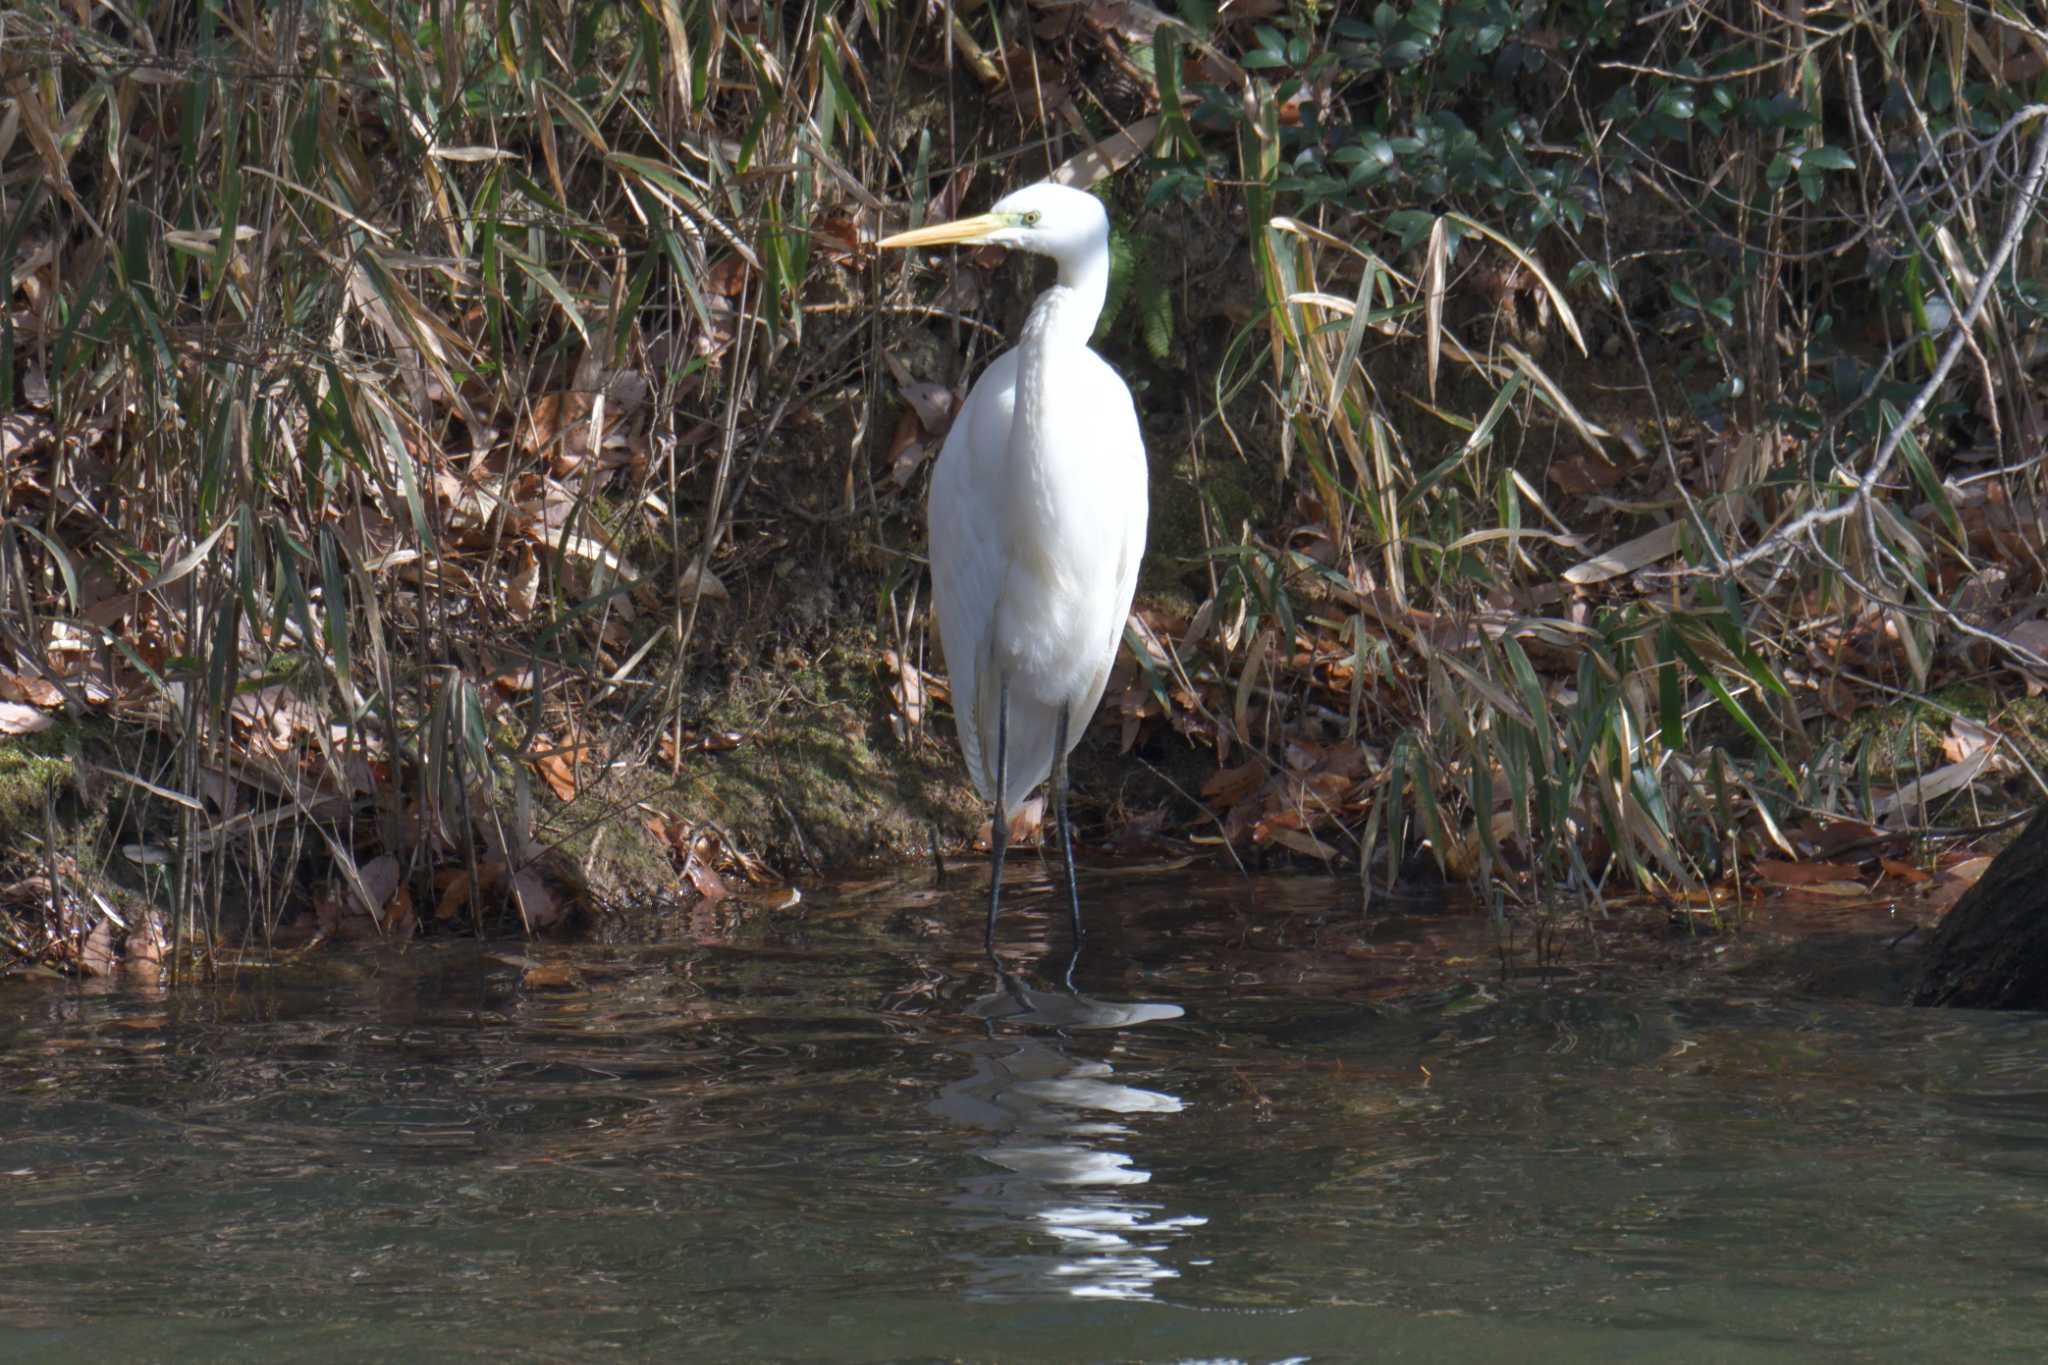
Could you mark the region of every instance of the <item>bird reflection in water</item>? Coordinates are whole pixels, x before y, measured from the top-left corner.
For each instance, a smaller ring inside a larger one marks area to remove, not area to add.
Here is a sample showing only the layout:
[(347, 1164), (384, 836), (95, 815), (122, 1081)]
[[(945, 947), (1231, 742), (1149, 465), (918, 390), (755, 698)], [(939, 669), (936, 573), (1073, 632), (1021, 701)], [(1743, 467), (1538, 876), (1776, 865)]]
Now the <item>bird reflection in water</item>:
[(1134, 1134), (1129, 1119), (1177, 1114), (1184, 1106), (1174, 1094), (1122, 1083), (1107, 1062), (1070, 1056), (1070, 1033), (1124, 1029), (1177, 1018), (1184, 1012), (1175, 1004), (1099, 1001), (1073, 989), (1070, 958), (1061, 991), (1036, 990), (996, 963), (1000, 990), (971, 1004), (967, 1012), (986, 1021), (988, 1036), (960, 1048), (973, 1062), (972, 1074), (943, 1088), (931, 1111), (953, 1123), (995, 1135), (976, 1154), (996, 1169), (966, 1179), (954, 1206), (969, 1214), (977, 1232), (1021, 1226), (1055, 1241), (1053, 1250), (972, 1254), (982, 1272), (975, 1292), (984, 1297), (1054, 1293), (1075, 1297), (1147, 1299), (1158, 1282), (1178, 1274), (1158, 1259), (1170, 1241), (1208, 1220), (1194, 1215), (1167, 1215), (1163, 1205), (1134, 1199), (1132, 1191), (1153, 1177), (1118, 1146)]

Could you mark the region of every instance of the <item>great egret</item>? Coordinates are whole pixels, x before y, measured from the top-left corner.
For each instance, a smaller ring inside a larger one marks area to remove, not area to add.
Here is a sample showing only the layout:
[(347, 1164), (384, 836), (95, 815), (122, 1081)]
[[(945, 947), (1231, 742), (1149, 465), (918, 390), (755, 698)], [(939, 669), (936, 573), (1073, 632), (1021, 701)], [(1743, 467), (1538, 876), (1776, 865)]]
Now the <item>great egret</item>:
[(1134, 405), (1125, 382), (1088, 345), (1105, 300), (1109, 276), (1109, 220), (1092, 194), (1042, 182), (1010, 193), (984, 214), (887, 237), (881, 248), (993, 243), (1051, 257), (1058, 265), (1057, 282), (1035, 301), (1018, 346), (998, 356), (977, 379), (950, 428), (931, 477), (928, 516), (933, 593), (961, 746), (976, 789), (994, 808), (987, 942), (993, 945), (1009, 822), (1032, 790), (1051, 775), (1074, 934), (1082, 929), (1067, 810), (1067, 757), (1100, 702), (1133, 599), (1148, 518), (1147, 463)]

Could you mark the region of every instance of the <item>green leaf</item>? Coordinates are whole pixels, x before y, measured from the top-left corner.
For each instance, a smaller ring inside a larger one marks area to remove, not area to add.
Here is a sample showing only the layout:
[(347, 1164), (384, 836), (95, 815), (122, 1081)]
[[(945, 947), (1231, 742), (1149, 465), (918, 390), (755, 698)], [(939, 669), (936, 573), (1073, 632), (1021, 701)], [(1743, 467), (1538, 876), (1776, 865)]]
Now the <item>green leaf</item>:
[(1656, 110), (1666, 117), (1680, 121), (1688, 121), (1693, 118), (1695, 111), (1694, 95), (1690, 88), (1681, 87), (1664, 93), (1656, 102)]
[(1145, 345), (1155, 360), (1165, 362), (1171, 355), (1173, 335), (1173, 313), (1171, 292), (1152, 270), (1146, 268), (1139, 273), (1139, 294), (1140, 324)]
[(392, 414), (383, 402), (372, 401), (368, 404), (373, 417), (385, 440), (387, 457), (399, 473), (401, 489), (420, 544), (431, 550), (437, 543), (433, 523), (427, 515), (413, 458)]
[(1675, 634), (1667, 623), (1659, 632), (1657, 675), (1662, 742), (1666, 748), (1675, 752), (1684, 748), (1684, 708), (1676, 657)]
[[(1910, 430), (1902, 435), (1899, 448), (1909, 471), (1923, 494), (1936, 511), (1953, 544), (1959, 547), (1966, 543), (1966, 532), (1943, 482), (1933, 467), (1924, 449)], [(1888, 430), (1899, 425), (1899, 414), (1889, 401), (1879, 403), (1883, 429)]]
[(550, 270), (533, 257), (513, 245), (509, 238), (501, 238), (499, 245), (504, 255), (512, 260), (557, 303), (586, 345), (590, 344), (590, 334), (572, 294)]
[(70, 610), (77, 613), (81, 608), (79, 578), (70, 555), (55, 540), (33, 524), (24, 520), (9, 519), (0, 525), (29, 535), (41, 543), (63, 580), (66, 597)]
[(821, 27), (816, 45), (820, 58), (819, 63), (834, 93), (837, 112), (835, 122), (850, 117), (869, 145), (874, 145), (877, 139), (860, 103), (847, 84), (836, 45), (829, 40)]
[(1738, 700), (1728, 690), (1715, 673), (1674, 631), (1669, 637), (1678, 654), (1692, 670), (1695, 678), (1713, 695), (1723, 710), (1741, 726), (1761, 747), (1789, 786), (1797, 787), (1798, 779), (1787, 761)]
[(1385, 220), (1385, 226), (1399, 235), (1403, 251), (1410, 250), (1431, 232), (1437, 220), (1437, 215), (1422, 210), (1404, 209), (1389, 214)]
[(1128, 236), (1113, 223), (1109, 241), (1110, 274), (1103, 307), (1092, 340), (1100, 342), (1110, 336), (1130, 296), (1137, 267), (1136, 254)]

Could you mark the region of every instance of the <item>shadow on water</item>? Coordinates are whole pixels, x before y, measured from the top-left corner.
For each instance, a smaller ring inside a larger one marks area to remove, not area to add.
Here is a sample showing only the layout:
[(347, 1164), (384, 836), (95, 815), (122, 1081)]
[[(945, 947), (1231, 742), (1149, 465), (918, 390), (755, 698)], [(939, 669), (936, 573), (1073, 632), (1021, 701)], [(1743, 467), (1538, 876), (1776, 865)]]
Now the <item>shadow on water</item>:
[(1346, 888), (1315, 878), (1096, 877), (1086, 953), (1070, 962), (1058, 896), (1027, 867), (1005, 916), (1001, 961), (982, 955), (977, 894), (909, 884), (821, 888), (793, 912), (632, 918), (604, 941), (563, 949), (450, 942), (241, 973), (230, 985), (172, 996), (0, 980), (0, 1357), (369, 1359), (424, 1352), (565, 1361), (603, 1352), (728, 1360), (1428, 1359), (1839, 1360), (2036, 1357), (2048, 1322), (2048, 1020), (1907, 1011), (1806, 995), (1746, 976), (1618, 966), (1589, 942), (1537, 974), (1506, 974), (1487, 923), (1453, 916), (1358, 923)]

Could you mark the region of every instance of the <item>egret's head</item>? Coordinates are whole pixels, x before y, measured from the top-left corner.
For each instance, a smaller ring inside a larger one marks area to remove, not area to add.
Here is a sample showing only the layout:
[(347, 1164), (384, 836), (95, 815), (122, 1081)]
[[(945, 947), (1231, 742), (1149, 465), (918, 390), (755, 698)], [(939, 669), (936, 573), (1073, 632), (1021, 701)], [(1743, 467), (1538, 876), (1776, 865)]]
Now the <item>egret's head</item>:
[(985, 214), (901, 233), (881, 240), (877, 245), (885, 248), (961, 244), (993, 244), (1031, 252), (1065, 261), (1106, 248), (1109, 222), (1101, 202), (1087, 192), (1043, 181), (1020, 189), (1002, 198)]

